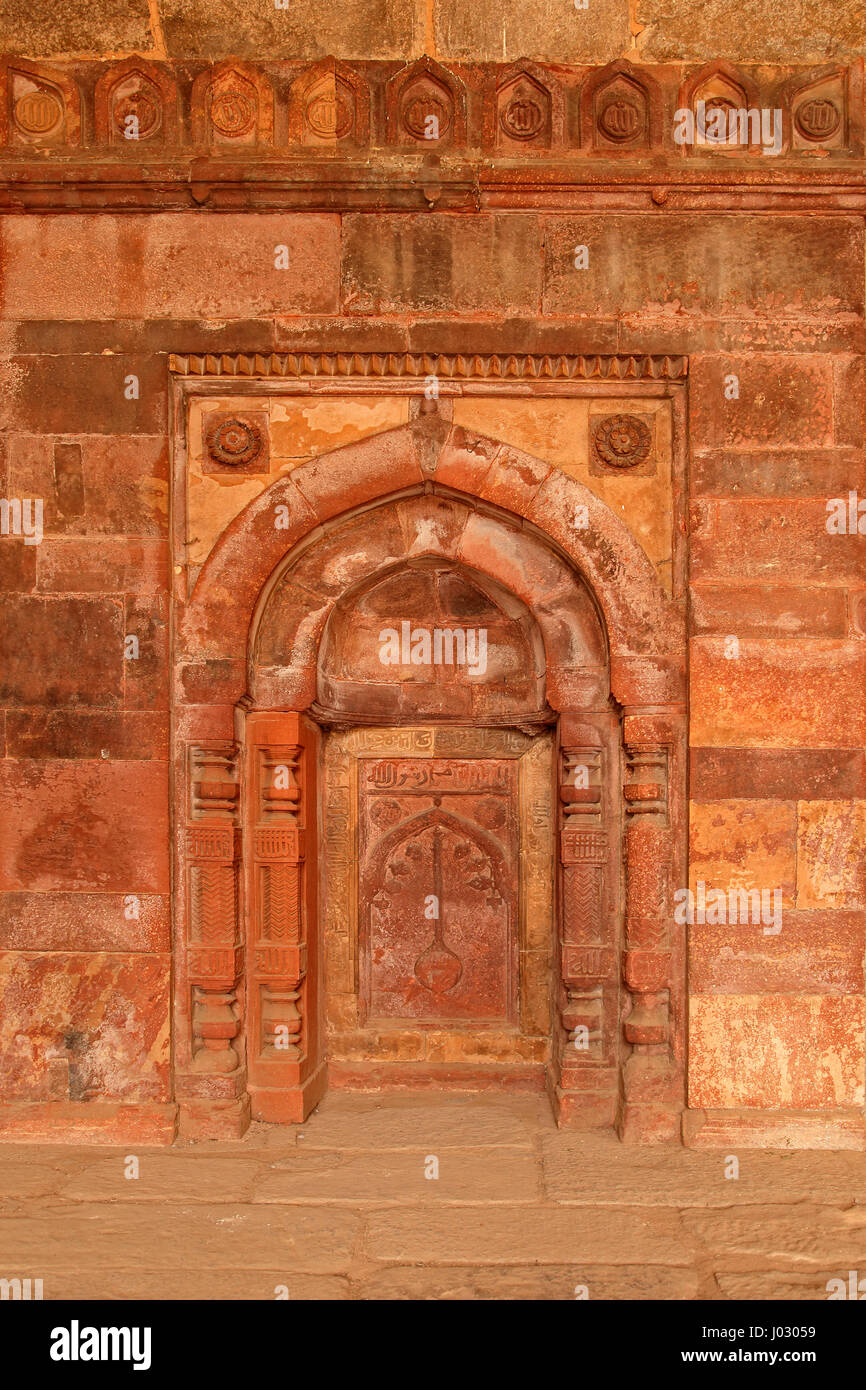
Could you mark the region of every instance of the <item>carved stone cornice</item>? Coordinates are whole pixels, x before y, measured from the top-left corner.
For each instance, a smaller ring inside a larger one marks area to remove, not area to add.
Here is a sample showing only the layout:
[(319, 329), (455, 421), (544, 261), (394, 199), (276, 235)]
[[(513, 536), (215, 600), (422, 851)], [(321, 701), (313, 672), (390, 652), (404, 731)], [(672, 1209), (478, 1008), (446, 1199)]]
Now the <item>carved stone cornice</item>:
[[(469, 210), (483, 208), (591, 209), (620, 208), (769, 208), (815, 206), (849, 212), (866, 209), (863, 62), (807, 68), (709, 63), (698, 69), (682, 64), (634, 65), (624, 60), (596, 67), (531, 63), (344, 62), (328, 57), (317, 62), (224, 60), (217, 64), (157, 63), (140, 57), (99, 63), (71, 60), (51, 63), (0, 57), (0, 210), (215, 210)], [(676, 140), (677, 112), (714, 108), (779, 114), (779, 152), (768, 155), (749, 123), (729, 147)]]
[(176, 375), (213, 378), (354, 379), (424, 380), (431, 375), (442, 381), (564, 381), (597, 380), (620, 381), (684, 381), (688, 370), (688, 357), (671, 355), (549, 355), (377, 353), (279, 353), (271, 354), (171, 354), (169, 361), (170, 371)]

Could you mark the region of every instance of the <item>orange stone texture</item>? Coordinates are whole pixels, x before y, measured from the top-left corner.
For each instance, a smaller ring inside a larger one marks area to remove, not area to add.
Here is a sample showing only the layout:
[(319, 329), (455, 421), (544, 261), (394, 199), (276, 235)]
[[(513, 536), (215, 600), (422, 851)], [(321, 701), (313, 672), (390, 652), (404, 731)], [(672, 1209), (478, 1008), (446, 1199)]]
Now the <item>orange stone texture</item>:
[[(240, 1143), (250, 1126), (303, 1126), (331, 1088), (352, 1105), (444, 1094), (487, 1106), (525, 1092), (596, 1153), (626, 1145), (866, 1150), (866, 396), (864, 282), (866, 25), (854, 0), (827, 6), (595, 0), (584, 11), (550, 0), (244, 8), (219, 0), (30, 7), (6, 0), (0, 11), (0, 1134), (3, 1143)], [(725, 114), (724, 143), (700, 124), (708, 109)]]

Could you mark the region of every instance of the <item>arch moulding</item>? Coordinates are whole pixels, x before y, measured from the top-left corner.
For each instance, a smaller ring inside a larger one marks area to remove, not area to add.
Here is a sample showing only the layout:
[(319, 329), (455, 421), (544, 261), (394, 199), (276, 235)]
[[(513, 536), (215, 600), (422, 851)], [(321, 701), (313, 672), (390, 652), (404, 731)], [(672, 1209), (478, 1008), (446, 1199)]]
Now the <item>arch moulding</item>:
[[(178, 589), (173, 606), (176, 927), (175, 1058), (182, 1127), (190, 1135), (237, 1133), (250, 1118), (302, 1121), (326, 1088), (318, 832), (322, 742), (327, 735), (317, 683), (322, 636), (339, 601), (402, 567), (434, 565), (481, 577), (524, 604), (541, 635), (544, 707), (532, 729), (519, 715), (490, 721), (528, 740), (546, 723), (554, 738), (557, 865), (551, 1031), (543, 1073), (560, 1123), (615, 1124), (625, 1139), (667, 1139), (679, 1134), (684, 1103), (684, 942), (672, 919), (672, 895), (685, 870), (685, 631), (682, 593), (666, 594), (646, 553), (611, 509), (582, 483), (507, 443), (457, 428), (436, 411), (303, 464), (266, 487), (221, 534), (188, 593)], [(422, 720), (434, 742), (447, 717)]]

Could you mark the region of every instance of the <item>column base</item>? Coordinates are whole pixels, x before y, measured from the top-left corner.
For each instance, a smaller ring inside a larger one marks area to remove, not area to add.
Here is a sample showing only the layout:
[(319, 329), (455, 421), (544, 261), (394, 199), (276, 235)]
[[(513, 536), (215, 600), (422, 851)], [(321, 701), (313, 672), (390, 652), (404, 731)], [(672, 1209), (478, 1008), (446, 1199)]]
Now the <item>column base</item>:
[(328, 1080), (327, 1063), (322, 1063), (313, 1074), (297, 1087), (279, 1089), (253, 1086), (249, 1087), (249, 1097), (252, 1119), (274, 1124), (302, 1124), (322, 1098), (327, 1088)]
[(600, 1095), (590, 1093), (564, 1090), (556, 1085), (551, 1092), (551, 1100), (555, 1119), (559, 1127), (591, 1129), (610, 1128), (616, 1126), (619, 1100), (616, 1094)]
[(682, 1144), (682, 1109), (658, 1105), (625, 1103), (619, 1132), (622, 1142), (647, 1145), (654, 1144)]
[(236, 1139), (242, 1137), (250, 1123), (250, 1100), (248, 1095), (244, 1094), (239, 1098), (227, 1100), (188, 1098), (181, 1101), (178, 1107), (178, 1138), (189, 1140), (213, 1139), (217, 1140)]

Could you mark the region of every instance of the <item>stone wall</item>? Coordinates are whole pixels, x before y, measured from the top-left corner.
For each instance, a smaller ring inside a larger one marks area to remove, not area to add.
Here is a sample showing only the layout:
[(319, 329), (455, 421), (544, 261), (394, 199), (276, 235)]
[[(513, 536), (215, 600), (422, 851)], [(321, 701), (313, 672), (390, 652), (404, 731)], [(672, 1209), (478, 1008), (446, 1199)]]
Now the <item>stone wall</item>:
[(628, 54), (645, 63), (723, 58), (757, 63), (846, 61), (866, 54), (866, 29), (858, 0), (835, 0), (831, 7), (819, 0), (750, 0), (732, 5), (725, 0), (591, 0), (579, 11), (570, 0), (511, 0), (469, 7), (457, 0), (363, 0), (348, 6), (335, 6), (328, 0), (284, 0), (250, 0), (240, 16), (234, 0), (99, 0), (87, 5), (81, 0), (59, 7), (29, 5), (23, 0), (4, 0), (0, 8), (0, 51), (34, 57), (80, 56), (124, 57), (132, 53), (180, 61), (229, 57), (316, 59), (335, 52), (348, 59), (407, 59), (426, 53), (444, 60), (507, 61), (528, 58), (545, 61), (603, 63)]
[[(416, 174), (409, 207), (356, 210), (349, 193), (306, 194), (315, 211), (192, 203), (190, 154), (183, 163), (183, 210), (144, 209), (111, 191), (107, 211), (81, 189), (111, 184), (110, 162), (64, 151), (36, 152), (20, 179), (2, 156), (5, 208), (29, 207), (0, 216), (0, 481), (4, 498), (44, 498), (44, 539), (0, 538), (3, 838), (0, 842), (0, 1124), (51, 1136), (62, 1113), (85, 1134), (173, 1132), (170, 1056), (169, 549), (169, 354), (242, 352), (665, 353), (688, 356), (691, 887), (782, 890), (782, 930), (696, 923), (691, 933), (689, 1094), (694, 1142), (725, 1142), (738, 1124), (755, 1142), (863, 1142), (866, 902), (866, 538), (827, 532), (827, 499), (865, 498), (863, 162), (855, 152), (790, 164), (751, 200), (742, 192), (760, 160), (734, 167), (715, 155), (688, 177), (672, 149), (655, 149), (594, 189), (522, 192), (520, 168), (497, 166), (506, 193), (487, 196), (452, 185), (426, 205)], [(856, 80), (866, 41), (860, 5), (752, 0), (750, 4), (593, 0), (584, 14), (562, 0), (478, 8), (455, 3), (251, 4), (239, 36), (236, 5), (216, 0), (144, 0), (47, 9), (1, 0), (0, 51), (68, 65), (137, 54), (195, 64), (225, 58), (395, 60), (431, 53), (444, 63), (534, 59), (552, 64), (604, 63), (625, 56), (675, 89), (709, 59), (789, 65), (781, 75), (748, 69), (772, 91), (800, 64), (820, 80), (827, 64), (851, 63)], [(78, 170), (75, 196), (64, 203), (61, 178), (39, 180), (48, 159)], [(390, 157), (368, 151), (355, 162), (381, 173)], [(479, 134), (463, 162), (481, 168)], [(589, 250), (588, 269), (574, 267), (577, 245)], [(287, 269), (275, 265), (276, 247), (288, 247)]]

